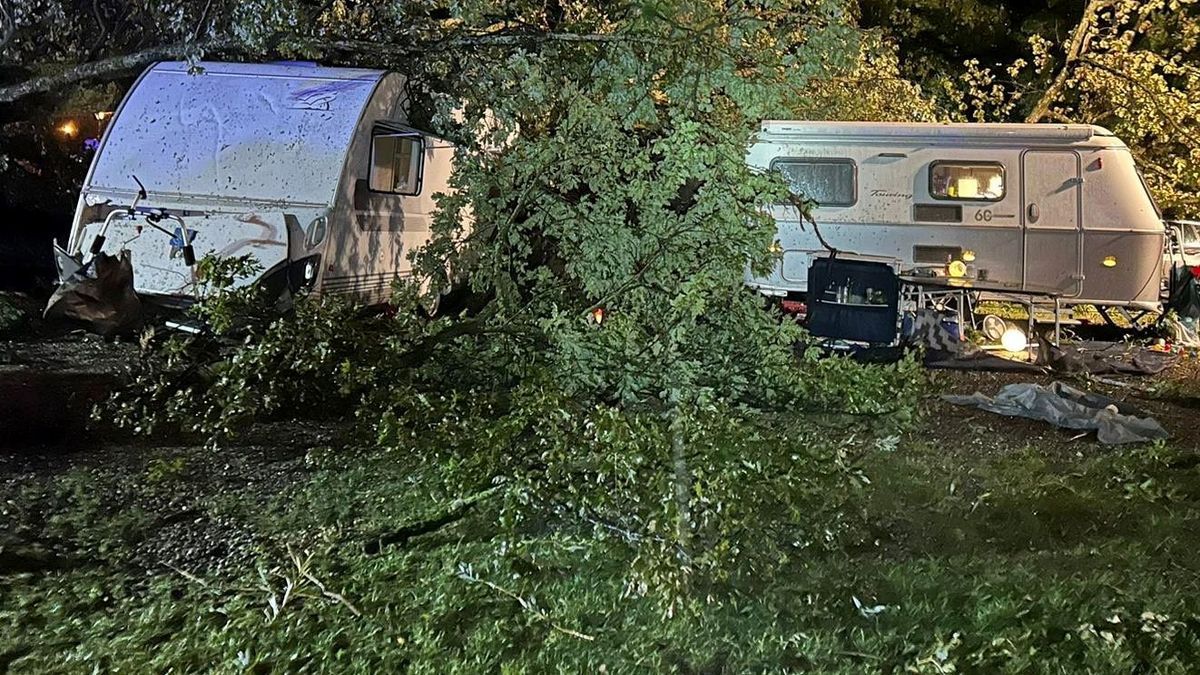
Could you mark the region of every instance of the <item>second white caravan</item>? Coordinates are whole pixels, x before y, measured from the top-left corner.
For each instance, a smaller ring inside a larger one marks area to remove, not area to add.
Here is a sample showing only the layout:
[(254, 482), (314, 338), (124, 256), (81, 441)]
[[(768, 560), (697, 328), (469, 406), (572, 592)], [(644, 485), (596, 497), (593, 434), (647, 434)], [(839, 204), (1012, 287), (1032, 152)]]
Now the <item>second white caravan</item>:
[[(825, 240), (835, 249), (895, 260), (902, 270), (941, 274), (956, 260), (970, 277), (1029, 291), (1049, 290), (1062, 296), (1063, 303), (1155, 309), (1159, 306), (1165, 228), (1127, 147), (1108, 130), (1088, 125), (980, 124), (935, 124), (766, 121), (748, 153), (748, 162), (757, 169), (781, 171), (796, 193), (817, 203), (810, 213)], [(767, 295), (786, 297), (805, 294), (810, 259), (826, 252), (811, 224), (803, 223), (794, 205), (774, 205), (781, 259), (768, 277), (747, 276), (747, 283)]]

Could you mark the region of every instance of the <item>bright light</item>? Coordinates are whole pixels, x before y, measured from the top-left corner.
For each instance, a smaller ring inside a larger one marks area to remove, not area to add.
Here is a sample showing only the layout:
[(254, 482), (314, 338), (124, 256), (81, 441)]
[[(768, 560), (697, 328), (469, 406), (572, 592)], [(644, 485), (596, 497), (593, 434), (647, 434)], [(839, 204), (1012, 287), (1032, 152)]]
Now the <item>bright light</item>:
[(1010, 327), (1001, 335), (1001, 343), (1005, 350), (1012, 352), (1019, 352), (1025, 350), (1028, 345), (1027, 339), (1024, 333), (1018, 328), (1014, 327)]
[(1102, 265), (1109, 268), (1114, 268), (1117, 264), (1117, 257), (1109, 255), (1105, 257), (1102, 261)]
[(976, 257), (976, 253), (971, 250), (965, 250), (962, 252), (961, 259), (965, 262), (971, 262), (975, 261)]
[(966, 265), (961, 261), (955, 260), (948, 264), (948, 273), (951, 278), (960, 278), (966, 275)]
[(78, 126), (72, 119), (64, 122), (57, 127), (57, 131), (63, 136), (69, 138), (73, 138), (78, 134), (79, 130)]

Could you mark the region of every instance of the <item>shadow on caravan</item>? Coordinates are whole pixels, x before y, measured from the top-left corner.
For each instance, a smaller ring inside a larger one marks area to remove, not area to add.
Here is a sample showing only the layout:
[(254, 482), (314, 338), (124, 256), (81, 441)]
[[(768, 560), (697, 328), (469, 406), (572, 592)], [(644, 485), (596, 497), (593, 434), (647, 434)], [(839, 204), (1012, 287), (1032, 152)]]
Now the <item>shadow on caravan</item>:
[(247, 64), (203, 62), (190, 69), (187, 63), (165, 62), (149, 66), (126, 95), (104, 135), (82, 187), (67, 247), (56, 251), (61, 278), (85, 279), (94, 260), (125, 255), (132, 261), (132, 286), (141, 300), (176, 308), (189, 306), (199, 292), (194, 258), (209, 254), (221, 257), (253, 256), (263, 273), (238, 283), (265, 283), (282, 292), (339, 293), (368, 305), (387, 301), (394, 279), (412, 275), (407, 253), (428, 241), (437, 192), (447, 192), (454, 150), (452, 144), (407, 126), (404, 77), (378, 70), (331, 68), (302, 63)]
[[(780, 171), (793, 191), (817, 203), (810, 213), (826, 242), (836, 250), (892, 260), (906, 273), (942, 275), (951, 264), (971, 278), (1021, 290), (1049, 291), (1061, 297), (1064, 305), (1081, 304), (1151, 310), (1159, 308), (1163, 269), (1165, 227), (1127, 147), (1108, 130), (1091, 125), (1005, 124), (933, 124), (764, 121), (746, 160), (757, 169)], [(797, 207), (777, 204), (771, 211), (778, 224), (779, 263), (767, 277), (747, 276), (747, 283), (768, 296), (801, 297), (807, 292), (808, 269), (814, 258), (828, 254), (812, 225), (803, 223)]]

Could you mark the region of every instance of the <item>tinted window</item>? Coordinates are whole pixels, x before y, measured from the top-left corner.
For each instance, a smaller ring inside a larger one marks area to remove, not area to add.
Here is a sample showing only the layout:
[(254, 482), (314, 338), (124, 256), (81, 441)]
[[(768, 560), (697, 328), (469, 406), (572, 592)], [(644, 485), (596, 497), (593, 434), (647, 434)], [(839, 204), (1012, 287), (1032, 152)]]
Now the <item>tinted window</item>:
[(413, 195), (419, 193), (423, 143), (420, 135), (410, 134), (393, 134), (386, 133), (375, 135), (372, 140), (372, 152), (370, 176), (370, 187), (371, 191)]
[(1005, 175), (1003, 165), (995, 163), (940, 162), (934, 162), (930, 168), (930, 193), (933, 198), (975, 201), (999, 201), (1005, 195)]
[(807, 159), (789, 158), (775, 160), (770, 167), (780, 172), (788, 182), (794, 192), (807, 199), (813, 200), (820, 206), (851, 206), (857, 201), (856, 166), (852, 159)]
[(913, 207), (913, 218), (916, 221), (935, 222), (962, 222), (962, 205), (926, 204), (915, 204)]

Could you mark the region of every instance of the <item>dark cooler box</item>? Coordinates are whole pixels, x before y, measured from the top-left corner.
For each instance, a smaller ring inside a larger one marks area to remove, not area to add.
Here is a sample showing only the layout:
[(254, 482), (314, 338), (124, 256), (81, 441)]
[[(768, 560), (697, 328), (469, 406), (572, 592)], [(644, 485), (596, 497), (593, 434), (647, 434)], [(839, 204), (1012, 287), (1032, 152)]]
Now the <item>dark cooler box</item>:
[(822, 257), (814, 260), (808, 271), (808, 306), (807, 329), (815, 336), (875, 344), (893, 344), (898, 335), (899, 279), (893, 267), (887, 263), (831, 257)]

